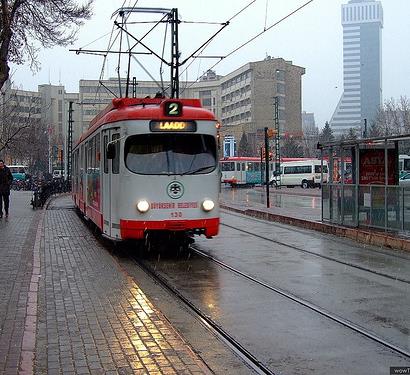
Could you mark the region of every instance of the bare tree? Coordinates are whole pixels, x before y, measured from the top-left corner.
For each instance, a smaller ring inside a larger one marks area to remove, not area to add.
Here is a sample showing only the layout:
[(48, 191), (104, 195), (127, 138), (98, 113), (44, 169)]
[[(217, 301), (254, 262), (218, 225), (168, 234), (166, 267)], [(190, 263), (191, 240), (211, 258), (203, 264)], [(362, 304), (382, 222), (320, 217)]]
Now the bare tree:
[(288, 136), (283, 138), (281, 148), (281, 156), (284, 157), (303, 157), (303, 147), (299, 138), (291, 136)]
[(241, 139), (239, 143), (238, 152), (238, 156), (251, 156), (253, 155), (252, 150), (249, 144), (248, 139), (245, 132), (243, 132)]
[(83, 19), (88, 19), (91, 15), (91, 7), (94, 0), (86, 0), (85, 5), (77, 5), (76, 0), (1, 0), (0, 7), (0, 90), (9, 76), (9, 63), (22, 64), (28, 60), (32, 70), (39, 69), (37, 54), (40, 46), (47, 48), (57, 45), (64, 46), (71, 44), (75, 40), (78, 29), (83, 23)]
[(306, 130), (304, 134), (303, 141), (304, 157), (317, 157), (318, 153), (317, 146), (317, 144), (319, 140), (319, 132), (318, 128), (315, 126), (310, 129)]
[(401, 96), (397, 103), (394, 98), (385, 101), (382, 107), (379, 108), (375, 119), (370, 128), (370, 136), (385, 136), (405, 134), (410, 134), (410, 100), (405, 96)]

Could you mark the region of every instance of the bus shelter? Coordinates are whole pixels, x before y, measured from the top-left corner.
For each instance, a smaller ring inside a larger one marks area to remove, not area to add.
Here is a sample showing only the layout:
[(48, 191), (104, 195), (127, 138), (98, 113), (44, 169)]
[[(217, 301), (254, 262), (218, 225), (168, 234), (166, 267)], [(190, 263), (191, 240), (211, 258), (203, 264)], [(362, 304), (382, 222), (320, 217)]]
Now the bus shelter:
[[(322, 184), (322, 221), (350, 227), (363, 227), (399, 231), (410, 231), (410, 185), (399, 184), (399, 176), (410, 172), (410, 156), (404, 153), (410, 149), (410, 134), (401, 136), (351, 140), (318, 144), (321, 154), (322, 166), (325, 160), (328, 164), (328, 180)], [(323, 167), (322, 172), (322, 181), (326, 181), (323, 177)]]

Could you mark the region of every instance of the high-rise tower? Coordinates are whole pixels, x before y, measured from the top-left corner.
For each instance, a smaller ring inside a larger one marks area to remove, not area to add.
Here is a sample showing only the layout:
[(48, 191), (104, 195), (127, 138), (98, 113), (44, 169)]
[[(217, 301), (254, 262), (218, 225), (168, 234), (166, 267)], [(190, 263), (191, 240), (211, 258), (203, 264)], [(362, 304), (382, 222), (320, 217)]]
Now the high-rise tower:
[(348, 4), (342, 5), (343, 47), (344, 92), (332, 117), (330, 124), (335, 135), (340, 135), (347, 132), (351, 128), (361, 129), (365, 119), (369, 125), (375, 117), (382, 100), (381, 77), (381, 30), (383, 26), (383, 9), (380, 1), (370, 0), (351, 0)]

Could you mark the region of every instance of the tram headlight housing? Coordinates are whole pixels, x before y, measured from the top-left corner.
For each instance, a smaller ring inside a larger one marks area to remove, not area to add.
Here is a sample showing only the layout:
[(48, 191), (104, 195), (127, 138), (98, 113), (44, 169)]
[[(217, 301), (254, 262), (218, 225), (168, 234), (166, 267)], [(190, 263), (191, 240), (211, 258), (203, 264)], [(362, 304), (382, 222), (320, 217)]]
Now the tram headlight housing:
[(215, 207), (215, 203), (210, 199), (205, 199), (202, 203), (202, 208), (205, 212), (209, 212), (210, 211)]
[(150, 206), (147, 200), (139, 200), (137, 204), (137, 208), (140, 213), (144, 213), (148, 211)]

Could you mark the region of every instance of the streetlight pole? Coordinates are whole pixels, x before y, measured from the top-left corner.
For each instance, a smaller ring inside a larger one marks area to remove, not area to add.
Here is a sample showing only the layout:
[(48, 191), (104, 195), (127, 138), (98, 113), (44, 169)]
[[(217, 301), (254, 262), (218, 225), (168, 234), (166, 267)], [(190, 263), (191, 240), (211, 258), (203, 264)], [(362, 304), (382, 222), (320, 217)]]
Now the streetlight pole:
[[(268, 131), (268, 127), (264, 127), (265, 147), (265, 173), (266, 193), (266, 200), (267, 208), (270, 208), (269, 186), (269, 146)], [(261, 167), (262, 169), (262, 164)]]

